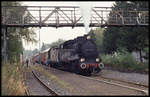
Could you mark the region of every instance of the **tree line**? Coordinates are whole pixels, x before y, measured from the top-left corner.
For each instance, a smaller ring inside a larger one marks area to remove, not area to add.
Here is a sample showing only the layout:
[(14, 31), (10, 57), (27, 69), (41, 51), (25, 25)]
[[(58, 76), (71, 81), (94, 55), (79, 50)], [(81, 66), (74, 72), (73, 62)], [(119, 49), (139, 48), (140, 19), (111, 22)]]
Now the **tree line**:
[[(123, 49), (129, 52), (136, 51), (140, 52), (140, 58), (142, 62), (142, 57), (148, 59), (149, 55), (149, 27), (140, 27), (136, 26), (138, 27), (112, 27), (102, 28), (98, 28), (89, 32), (91, 36), (95, 41), (99, 49), (100, 53), (111, 54), (113, 54), (115, 52)], [(111, 14), (116, 10), (123, 10), (125, 13), (125, 11), (142, 10), (148, 11), (148, 6), (149, 6), (147, 1), (116, 1), (111, 12), (109, 16), (110, 16), (108, 20), (109, 21), (111, 22)], [(142, 51), (146, 52), (146, 56), (142, 56)]]
[[(22, 54), (24, 49), (23, 47), (22, 40), (23, 38), (27, 43), (30, 42), (35, 43), (38, 41), (34, 38), (36, 37), (36, 33), (31, 29), (25, 28), (7, 27), (7, 34), (6, 32), (7, 38), (6, 36), (7, 42), (7, 51), (6, 49), (8, 56), (8, 61), (11, 62), (17, 62), (15, 61), (19, 60), (21, 52)], [(7, 14), (10, 15), (6, 17), (8, 18), (12, 16), (15, 16), (17, 18), (22, 17), (25, 13), (25, 8), (17, 9), (19, 8), (15, 8), (13, 9), (7, 9)], [(1, 1), (1, 5), (4, 6), (21, 6), (21, 2), (16, 1), (12, 2), (3, 1), (2, 3)], [(4, 36), (2, 35), (4, 35), (2, 31), (1, 34), (1, 46), (3, 49)], [(1, 55), (2, 59), (3, 61), (3, 58)], [(2, 53), (2, 48), (1, 51)], [(30, 21), (29, 19), (28, 21)], [(3, 8), (2, 9), (3, 11)]]

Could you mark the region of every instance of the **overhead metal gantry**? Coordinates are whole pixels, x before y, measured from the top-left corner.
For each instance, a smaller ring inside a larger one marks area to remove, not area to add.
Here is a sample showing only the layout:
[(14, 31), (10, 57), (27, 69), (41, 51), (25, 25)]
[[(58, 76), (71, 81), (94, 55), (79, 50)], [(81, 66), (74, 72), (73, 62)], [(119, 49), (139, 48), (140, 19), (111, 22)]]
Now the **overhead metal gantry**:
[[(8, 27), (57, 27), (83, 27), (84, 25), (83, 20), (83, 16), (81, 16), (80, 8), (76, 6), (3, 6), (2, 9), (2, 25), (4, 25)], [(113, 12), (111, 7), (94, 7), (93, 6), (91, 14), (92, 13), (90, 21), (90, 27), (95, 27), (114, 26), (148, 26), (149, 24), (149, 12), (144, 10), (142, 11), (134, 10), (136, 11), (130, 10), (126, 11), (120, 10), (114, 10)], [(16, 10), (14, 9), (21, 10), (17, 12), (24, 11), (24, 14), (19, 17), (16, 17), (16, 14), (12, 14), (11, 15), (10, 10), (14, 10), (12, 9)]]
[[(7, 28), (10, 27), (57, 27), (55, 28), (62, 27), (73, 27), (71, 28), (78, 27), (84, 27), (84, 24), (83, 17), (81, 14), (80, 8), (76, 6), (2, 6), (1, 13), (1, 23), (3, 32), (4, 44), (3, 49), (1, 50), (5, 60), (7, 62), (7, 38)], [(109, 7), (93, 7), (91, 12), (90, 27), (96, 27), (115, 26), (144, 26), (144, 27), (149, 25), (149, 11), (145, 10), (130, 10), (126, 11), (120, 10), (113, 10), (113, 8)]]

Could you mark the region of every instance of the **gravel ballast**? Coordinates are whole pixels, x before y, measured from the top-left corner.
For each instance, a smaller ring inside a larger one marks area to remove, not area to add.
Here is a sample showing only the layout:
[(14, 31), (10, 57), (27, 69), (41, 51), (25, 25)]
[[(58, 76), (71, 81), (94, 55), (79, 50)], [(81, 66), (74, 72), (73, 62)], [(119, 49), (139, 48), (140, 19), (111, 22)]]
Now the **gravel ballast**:
[(149, 83), (149, 75), (147, 74), (133, 73), (128, 73), (111, 70), (105, 69), (103, 70), (101, 70), (103, 71), (99, 74), (105, 77), (117, 79), (131, 82), (145, 84), (143, 85), (148, 85)]

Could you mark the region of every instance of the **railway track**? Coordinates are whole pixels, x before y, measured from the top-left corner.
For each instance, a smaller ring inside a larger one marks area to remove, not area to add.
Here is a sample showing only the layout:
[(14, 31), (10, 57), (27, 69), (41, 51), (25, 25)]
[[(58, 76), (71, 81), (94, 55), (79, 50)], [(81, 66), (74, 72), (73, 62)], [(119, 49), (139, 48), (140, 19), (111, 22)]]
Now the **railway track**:
[[(107, 84), (111, 84), (111, 85), (119, 86), (119, 87), (127, 88), (127, 89), (135, 90), (141, 92), (143, 95), (148, 95), (148, 90), (145, 89), (135, 88), (135, 87), (131, 87), (126, 85), (128, 85), (120, 84), (116, 82), (112, 82), (112, 81), (110, 81), (110, 80), (113, 80), (108, 78), (105, 78), (105, 77), (100, 77), (104, 79), (97, 79), (97, 78), (86, 77), (86, 76), (79, 75), (87, 79), (93, 80), (98, 82), (102, 82)], [(149, 87), (144, 85), (146, 87), (148, 88)], [(133, 83), (130, 83), (130, 84), (133, 84)], [(139, 84), (136, 84), (136, 85), (139, 85)], [(105, 81), (104, 78), (105, 78)], [(107, 82), (106, 79), (107, 79)], [(115, 79), (114, 80), (115, 80)], [(109, 81), (108, 80), (109, 80)], [(123, 81), (122, 82), (123, 82)], [(128, 82), (129, 83), (129, 82)], [(135, 84), (135, 83), (134, 83)]]
[(103, 79), (110, 80), (111, 82), (111, 80), (115, 81), (124, 82), (124, 83), (136, 85), (142, 87), (140, 86), (147, 88), (150, 86), (144, 84), (132, 82), (127, 81), (118, 79), (110, 78), (102, 76), (99, 77)]
[[(95, 81), (104, 83), (117, 86), (120, 87), (126, 88), (132, 90), (137, 91), (143, 94), (144, 95), (149, 95), (148, 92), (148, 87), (149, 86), (138, 83), (134, 83), (121, 80), (110, 78), (105, 77), (101, 76), (98, 76), (96, 79), (96, 77), (89, 77), (76, 74), (77, 75), (83, 77), (87, 79), (94, 80)], [(144, 87), (144, 89), (140, 89), (143, 87)], [(126, 84), (130, 84), (131, 85), (126, 85)], [(117, 82), (115, 81), (119, 81), (119, 83)], [(100, 78), (99, 80), (98, 77)], [(121, 81), (121, 85), (120, 83)], [(132, 86), (133, 85), (135, 86)]]
[[(35, 79), (38, 80), (39, 83), (43, 86), (44, 86), (45, 89), (49, 92), (48, 96), (58, 96), (60, 94), (57, 93), (52, 89), (47, 86), (37, 75), (33, 70), (32, 73)], [(30, 96), (30, 94), (27, 88), (25, 91), (25, 92), (27, 96)]]
[(34, 71), (32, 71), (32, 72), (34, 76), (40, 83), (41, 84), (50, 92), (50, 95), (56, 96), (60, 95), (54, 91), (54, 90), (50, 88), (38, 77)]

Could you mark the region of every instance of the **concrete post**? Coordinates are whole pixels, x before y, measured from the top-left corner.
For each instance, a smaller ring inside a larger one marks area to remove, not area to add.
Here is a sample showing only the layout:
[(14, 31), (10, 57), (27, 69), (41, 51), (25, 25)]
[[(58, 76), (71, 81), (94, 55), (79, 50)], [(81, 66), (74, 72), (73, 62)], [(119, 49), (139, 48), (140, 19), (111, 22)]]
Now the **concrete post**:
[(7, 33), (6, 35), (7, 31), (7, 27), (5, 25), (3, 28), (2, 26), (3, 38), (3, 51), (2, 55), (3, 53), (4, 62), (6, 63), (8, 59), (7, 50)]

